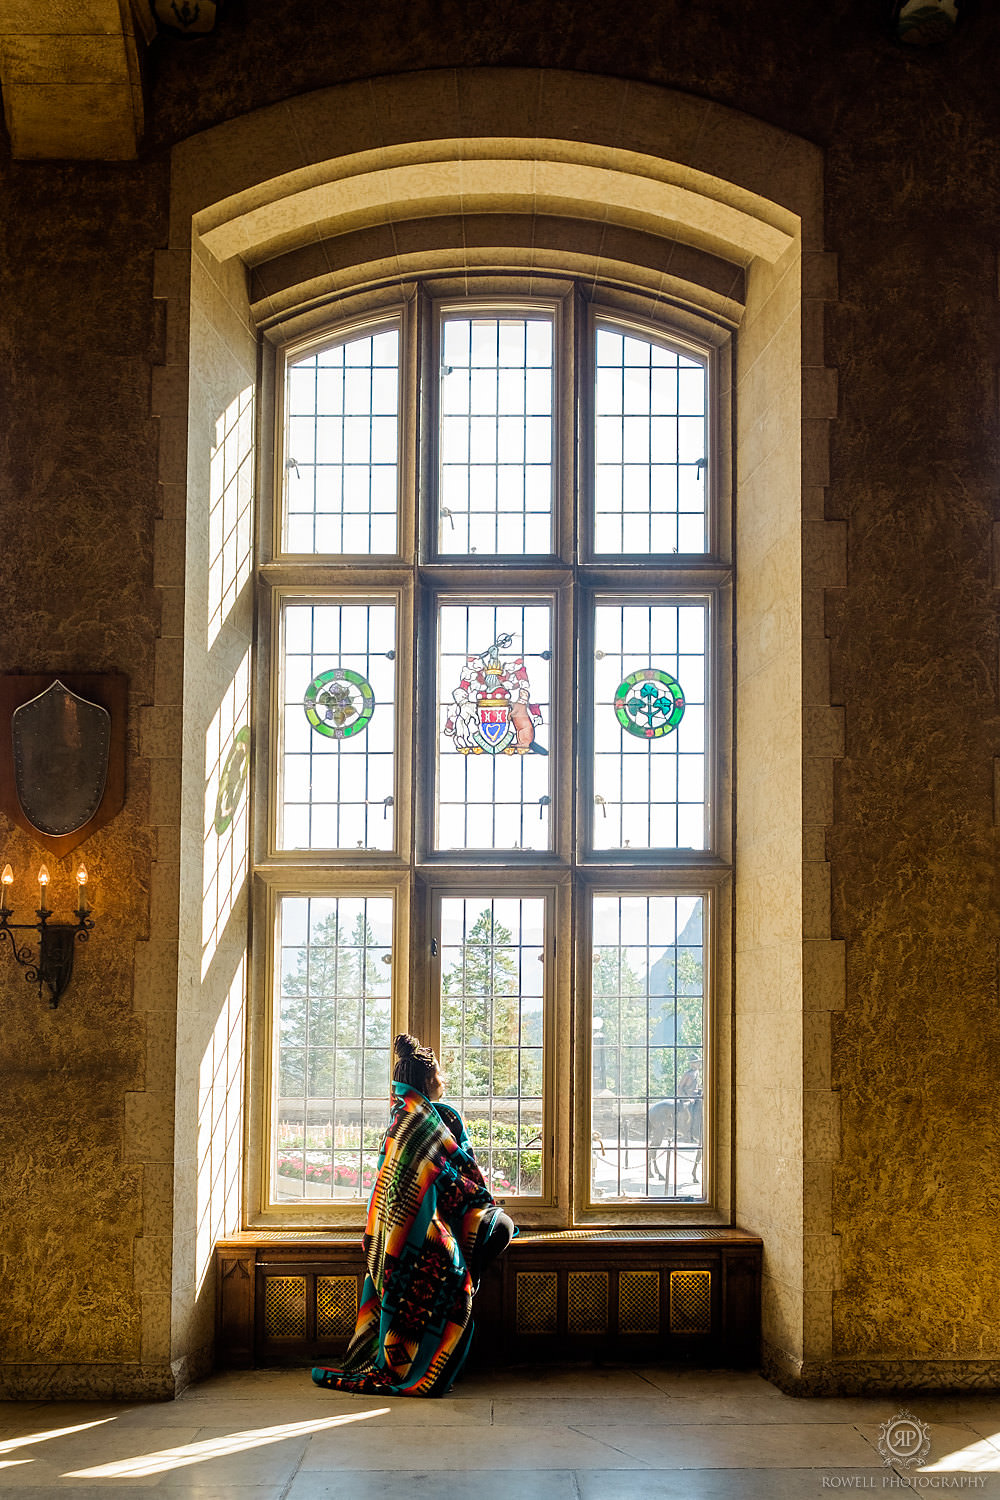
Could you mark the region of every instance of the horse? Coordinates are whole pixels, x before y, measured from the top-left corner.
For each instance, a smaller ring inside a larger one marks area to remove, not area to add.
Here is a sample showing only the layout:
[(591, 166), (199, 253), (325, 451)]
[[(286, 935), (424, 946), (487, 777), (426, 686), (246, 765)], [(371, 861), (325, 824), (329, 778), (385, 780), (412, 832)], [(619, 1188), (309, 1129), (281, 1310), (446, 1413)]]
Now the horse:
[(666, 1183), (666, 1174), (657, 1161), (659, 1153), (677, 1145), (683, 1139), (696, 1146), (693, 1181), (697, 1181), (702, 1159), (703, 1099), (700, 1094), (687, 1099), (659, 1101), (651, 1105), (647, 1113), (647, 1149), (653, 1178), (658, 1177)]

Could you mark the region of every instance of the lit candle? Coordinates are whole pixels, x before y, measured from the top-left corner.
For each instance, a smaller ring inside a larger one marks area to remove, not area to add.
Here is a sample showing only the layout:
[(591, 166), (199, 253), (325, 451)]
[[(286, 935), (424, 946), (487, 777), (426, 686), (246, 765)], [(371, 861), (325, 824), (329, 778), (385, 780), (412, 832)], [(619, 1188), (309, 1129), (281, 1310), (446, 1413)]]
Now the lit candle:
[(50, 879), (49, 873), (44, 863), (40, 868), (38, 874), (40, 910), (46, 910), (46, 889)]
[(78, 910), (82, 913), (87, 910), (85, 889), (88, 879), (88, 872), (82, 861), (76, 872), (76, 878), (78, 885)]
[(6, 912), (8, 910), (7, 897), (7, 892), (8, 888), (13, 882), (14, 877), (12, 869), (9, 863), (4, 866), (2, 874), (0, 877), (0, 911)]

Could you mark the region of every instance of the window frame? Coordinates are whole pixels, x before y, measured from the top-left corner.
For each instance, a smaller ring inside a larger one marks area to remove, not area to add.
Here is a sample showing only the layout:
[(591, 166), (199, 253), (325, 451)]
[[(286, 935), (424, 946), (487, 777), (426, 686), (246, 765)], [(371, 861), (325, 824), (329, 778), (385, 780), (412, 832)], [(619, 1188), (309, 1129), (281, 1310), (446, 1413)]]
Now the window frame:
[[(588, 285), (551, 277), (531, 296), (539, 278), (514, 275), (475, 282), (430, 276), (406, 279), (377, 293), (348, 295), (333, 309), (316, 309), (265, 333), (274, 357), (264, 360), (262, 384), (275, 420), (261, 447), (262, 490), (273, 490), (260, 510), (258, 696), (266, 718), (265, 733), (258, 714), (255, 829), (255, 919), (266, 935), (254, 948), (255, 1017), (251, 1029), (251, 1109), (247, 1220), (254, 1224), (361, 1224), (364, 1202), (268, 1205), (265, 1196), (270, 1157), (270, 1104), (262, 1127), (273, 994), (274, 894), (395, 891), (397, 919), (405, 901), (407, 916), (393, 962), (393, 1026), (439, 1042), (431, 936), (444, 894), (546, 892), (552, 903), (553, 973), (547, 974), (545, 1199), (507, 1199), (518, 1222), (543, 1226), (728, 1222), (731, 1185), (728, 1107), (720, 1103), (731, 1087), (732, 751), (732, 635), (733, 631), (731, 409), (732, 329), (624, 286)], [(589, 912), (591, 894), (641, 889), (660, 895), (710, 894), (706, 906), (706, 971), (715, 975), (706, 1003), (704, 1180), (712, 1183), (710, 1199), (693, 1203), (633, 1200), (599, 1207), (589, 1202), (590, 1009)], [(592, 826), (579, 811), (593, 778), (592, 745), (578, 788), (576, 766), (587, 748), (594, 604), (621, 591), (623, 580), (657, 594), (711, 600), (705, 674), (716, 695), (705, 738), (709, 841), (701, 852), (592, 850)], [(278, 768), (278, 625), (283, 601), (376, 598), (397, 597), (396, 848), (388, 851), (278, 851), (272, 771)], [(472, 597), (498, 602), (542, 595), (552, 599), (552, 744), (564, 727), (571, 747), (552, 763), (552, 847), (546, 851), (433, 849), (435, 778), (441, 753), (436, 684), (437, 604)], [(537, 308), (553, 313), (553, 554), (468, 556), (436, 552), (439, 391), (441, 327), (447, 311), (492, 312)], [(281, 552), (285, 368), (290, 359), (395, 320), (400, 327), (398, 547), (394, 554), (289, 554)], [(704, 359), (707, 369), (707, 552), (652, 561), (649, 554), (588, 554), (593, 493), (595, 331), (609, 325)], [(417, 753), (431, 735), (435, 754)], [(406, 703), (416, 704), (406, 732)]]

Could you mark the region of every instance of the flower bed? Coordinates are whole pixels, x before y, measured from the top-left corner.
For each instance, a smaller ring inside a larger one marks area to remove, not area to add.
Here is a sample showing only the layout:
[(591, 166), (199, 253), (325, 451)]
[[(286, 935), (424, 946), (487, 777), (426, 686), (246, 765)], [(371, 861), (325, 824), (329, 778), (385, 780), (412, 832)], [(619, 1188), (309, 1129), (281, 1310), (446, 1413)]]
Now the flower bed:
[(324, 1196), (359, 1197), (365, 1195), (374, 1183), (376, 1174), (372, 1168), (359, 1169), (340, 1163), (304, 1161), (300, 1155), (278, 1154), (276, 1162), (277, 1178), (286, 1191), (294, 1191), (297, 1196), (319, 1197)]

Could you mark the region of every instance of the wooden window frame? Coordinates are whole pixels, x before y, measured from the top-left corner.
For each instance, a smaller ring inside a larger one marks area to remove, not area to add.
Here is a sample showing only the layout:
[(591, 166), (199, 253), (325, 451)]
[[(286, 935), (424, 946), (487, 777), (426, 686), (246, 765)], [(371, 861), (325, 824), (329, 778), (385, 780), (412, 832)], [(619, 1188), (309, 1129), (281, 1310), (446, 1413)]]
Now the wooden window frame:
[[(261, 445), (262, 488), (272, 499), (262, 507), (258, 599), (258, 701), (261, 706), (255, 785), (255, 875), (254, 1016), (251, 1027), (247, 1223), (264, 1227), (361, 1226), (364, 1203), (274, 1204), (268, 1202), (274, 915), (280, 894), (394, 894), (393, 1029), (410, 1029), (437, 1046), (439, 962), (430, 950), (442, 896), (514, 892), (545, 895), (553, 958), (546, 975), (544, 1196), (506, 1201), (517, 1222), (542, 1227), (724, 1223), (730, 1219), (731, 959), (732, 889), (732, 596), (731, 331), (684, 308), (673, 323), (669, 307), (628, 288), (494, 275), (480, 290), (470, 279), (426, 278), (341, 300), (336, 322), (320, 309), (284, 343), (280, 327), (267, 332), (274, 358), (264, 361), (261, 386), (274, 412), (274, 426)], [(589, 1196), (590, 1011), (589, 911), (593, 892), (706, 896), (706, 1101), (703, 1181), (711, 1186), (706, 1202), (592, 1203)], [(396, 844), (394, 851), (288, 851), (275, 848), (278, 625), (283, 600), (350, 601), (391, 596), (397, 600)], [(595, 601), (620, 597), (708, 600), (707, 676), (714, 699), (705, 749), (710, 833), (705, 851), (607, 851), (591, 849), (592, 764), (583, 771), (591, 664), (586, 659)], [(552, 845), (548, 851), (467, 851), (433, 849), (435, 754), (418, 753), (419, 744), (438, 744), (436, 603), (486, 597), (492, 602), (542, 596), (553, 603), (551, 745), (569, 744), (552, 762)], [(527, 311), (537, 306), (554, 317), (553, 554), (471, 560), (436, 552), (436, 492), (440, 330), (447, 311)], [(597, 326), (612, 326), (704, 358), (708, 372), (708, 537), (712, 551), (665, 562), (641, 554), (591, 556), (587, 526), (593, 495), (593, 357)], [(395, 554), (322, 557), (273, 550), (282, 535), (284, 373), (288, 360), (394, 321), (400, 328), (399, 512)]]

